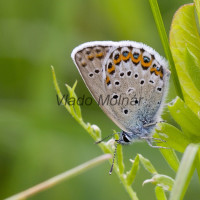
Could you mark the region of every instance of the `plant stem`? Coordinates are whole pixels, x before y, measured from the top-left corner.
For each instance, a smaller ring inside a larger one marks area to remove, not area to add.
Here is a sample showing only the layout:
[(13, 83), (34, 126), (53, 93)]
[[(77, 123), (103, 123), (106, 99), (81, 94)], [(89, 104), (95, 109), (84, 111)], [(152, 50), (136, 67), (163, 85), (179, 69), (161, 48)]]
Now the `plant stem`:
[[(67, 110), (76, 120), (89, 134), (96, 142), (99, 139), (92, 129), (92, 127), (88, 123), (86, 124), (81, 117), (78, 117), (75, 112), (71, 112), (72, 110), (63, 97), (58, 84), (56, 78), (55, 72), (53, 66), (51, 66), (52, 70), (53, 80), (55, 87), (57, 93), (60, 99)], [(136, 193), (135, 193), (130, 185), (128, 185), (127, 181), (125, 178), (123, 173), (122, 172), (123, 171), (122, 169), (120, 174), (120, 172), (119, 167), (114, 167), (114, 170), (122, 183), (125, 189), (131, 198), (133, 200), (138, 200)], [(112, 153), (112, 152), (104, 142), (102, 142), (99, 144), (98, 145), (104, 153)], [(122, 156), (119, 160), (121, 163), (121, 169), (123, 168), (123, 158)], [(70, 94), (71, 90), (69, 86), (68, 89), (68, 90)], [(119, 155), (123, 156), (122, 152), (120, 152)], [(122, 151), (122, 148), (119, 148), (119, 151)], [(112, 163), (111, 159), (109, 162)], [(77, 83), (75, 83), (74, 88), (76, 84)]]
[(83, 172), (102, 163), (103, 162), (112, 158), (112, 155), (110, 154), (105, 154), (89, 161), (74, 168), (56, 176), (48, 180), (41, 183), (26, 190), (13, 196), (6, 199), (7, 200), (20, 200), (25, 199), (38, 193), (44, 190), (48, 189), (53, 186), (58, 184), (59, 183), (72, 177), (78, 175)]

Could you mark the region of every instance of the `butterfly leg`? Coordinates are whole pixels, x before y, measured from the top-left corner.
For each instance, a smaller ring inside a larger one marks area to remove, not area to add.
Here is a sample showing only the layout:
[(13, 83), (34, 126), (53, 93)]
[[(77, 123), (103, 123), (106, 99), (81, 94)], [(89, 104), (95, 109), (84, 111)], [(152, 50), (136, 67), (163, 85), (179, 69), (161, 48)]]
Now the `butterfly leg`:
[(141, 137), (139, 138), (151, 141), (153, 140), (158, 143), (166, 142), (166, 141), (161, 139), (161, 138), (147, 137), (143, 136), (145, 137)]
[[(151, 138), (146, 137), (146, 139), (145, 139), (150, 147), (155, 148), (161, 148), (165, 149), (169, 149), (171, 148), (160, 146), (154, 146), (152, 143), (152, 142)], [(153, 138), (156, 139), (160, 139), (158, 138)]]
[(152, 126), (157, 124), (158, 123), (167, 122), (165, 120), (161, 120), (163, 121), (149, 123), (147, 124), (142, 125), (145, 127), (147, 127)]

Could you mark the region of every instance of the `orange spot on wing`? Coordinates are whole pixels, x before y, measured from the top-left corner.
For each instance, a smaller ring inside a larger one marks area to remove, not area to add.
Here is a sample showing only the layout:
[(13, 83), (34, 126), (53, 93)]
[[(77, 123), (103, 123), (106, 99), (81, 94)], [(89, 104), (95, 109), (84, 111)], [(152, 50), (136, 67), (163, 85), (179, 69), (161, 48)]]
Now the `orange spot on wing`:
[(110, 84), (110, 80), (109, 76), (106, 76), (106, 83), (107, 85)]
[(97, 58), (102, 58), (103, 57), (103, 53), (101, 52), (97, 54), (96, 55)]
[(163, 77), (163, 73), (160, 71), (156, 71), (158, 70), (155, 71), (156, 75), (158, 75), (162, 78)]
[(111, 74), (114, 70), (115, 72), (115, 66), (113, 64), (112, 67), (107, 69), (108, 73)]
[(143, 60), (143, 58), (141, 61), (142, 66), (147, 68), (151, 66), (152, 62), (152, 58), (150, 61), (151, 62), (145, 63)]
[(150, 67), (150, 72), (155, 72), (156, 70), (153, 66), (151, 69)]
[(161, 76), (159, 77), (163, 78), (163, 73), (161, 71), (157, 71), (155, 67), (154, 69), (153, 66), (150, 70), (150, 72), (155, 73), (156, 76)]
[(118, 59), (114, 59), (113, 61), (115, 65), (116, 64), (120, 63), (122, 59), (122, 54), (121, 56), (120, 54)]
[(94, 58), (94, 55), (92, 54), (90, 55), (88, 55), (88, 59), (91, 60), (95, 59)]
[(86, 63), (85, 62), (81, 62), (82, 67), (85, 67), (86, 65)]
[(136, 60), (133, 56), (133, 54), (131, 54), (131, 59), (133, 62), (134, 63), (139, 63), (141, 61), (142, 57), (141, 53), (137, 59)]
[(122, 60), (125, 61), (129, 60), (132, 54), (130, 51), (126, 57), (122, 55)]

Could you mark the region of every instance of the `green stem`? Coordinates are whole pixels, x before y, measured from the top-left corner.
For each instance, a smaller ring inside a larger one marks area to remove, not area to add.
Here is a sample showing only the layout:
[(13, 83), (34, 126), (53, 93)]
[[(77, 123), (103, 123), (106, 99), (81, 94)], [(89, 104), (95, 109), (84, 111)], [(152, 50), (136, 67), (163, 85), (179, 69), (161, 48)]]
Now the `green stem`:
[(82, 127), (87, 130), (88, 128), (88, 126), (83, 122), (82, 118), (80, 118), (74, 113), (76, 112), (71, 112), (71, 110), (70, 106), (66, 103), (65, 99), (64, 99), (58, 84), (57, 81), (54, 68), (55, 67), (51, 66), (52, 71), (53, 81), (55, 88), (59, 98), (60, 98), (61, 101), (62, 99), (62, 104), (64, 105), (67, 110), (79, 124), (81, 124)]
[(158, 0), (149, 0), (149, 1), (152, 11), (156, 25), (158, 30), (163, 47), (167, 58), (169, 62), (171, 68), (170, 68), (172, 73), (172, 77), (176, 90), (178, 96), (184, 100), (184, 99), (181, 88), (177, 73), (173, 59), (170, 48), (168, 39), (164, 25), (162, 18), (157, 1)]
[(200, 148), (198, 144), (193, 144), (191, 143), (186, 149), (182, 158), (175, 180), (174, 185), (171, 192), (170, 197), (169, 199), (172, 200), (183, 199), (193, 174), (195, 169), (195, 164), (197, 154)]
[(20, 200), (25, 199), (38, 193), (60, 183), (65, 180), (66, 180), (83, 172), (95, 166), (100, 164), (106, 160), (108, 160), (112, 158), (112, 155), (110, 154), (105, 154), (101, 156), (100, 156), (85, 163), (74, 168), (56, 176), (46, 181), (39, 184), (24, 191), (20, 193), (6, 199), (7, 200)]

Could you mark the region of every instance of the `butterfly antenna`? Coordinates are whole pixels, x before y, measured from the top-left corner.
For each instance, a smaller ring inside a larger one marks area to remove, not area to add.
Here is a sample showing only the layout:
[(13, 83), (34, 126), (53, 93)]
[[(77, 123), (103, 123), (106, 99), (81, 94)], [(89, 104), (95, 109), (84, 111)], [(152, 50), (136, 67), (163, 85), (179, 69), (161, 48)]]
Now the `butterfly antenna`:
[(117, 149), (118, 141), (116, 141), (115, 145), (115, 149), (112, 162), (111, 168), (109, 172), (110, 176), (111, 175), (113, 170), (115, 158)]
[(111, 134), (102, 139), (102, 140), (95, 142), (95, 144), (98, 144), (110, 137), (114, 136), (114, 135), (118, 133), (114, 133), (112, 134)]

